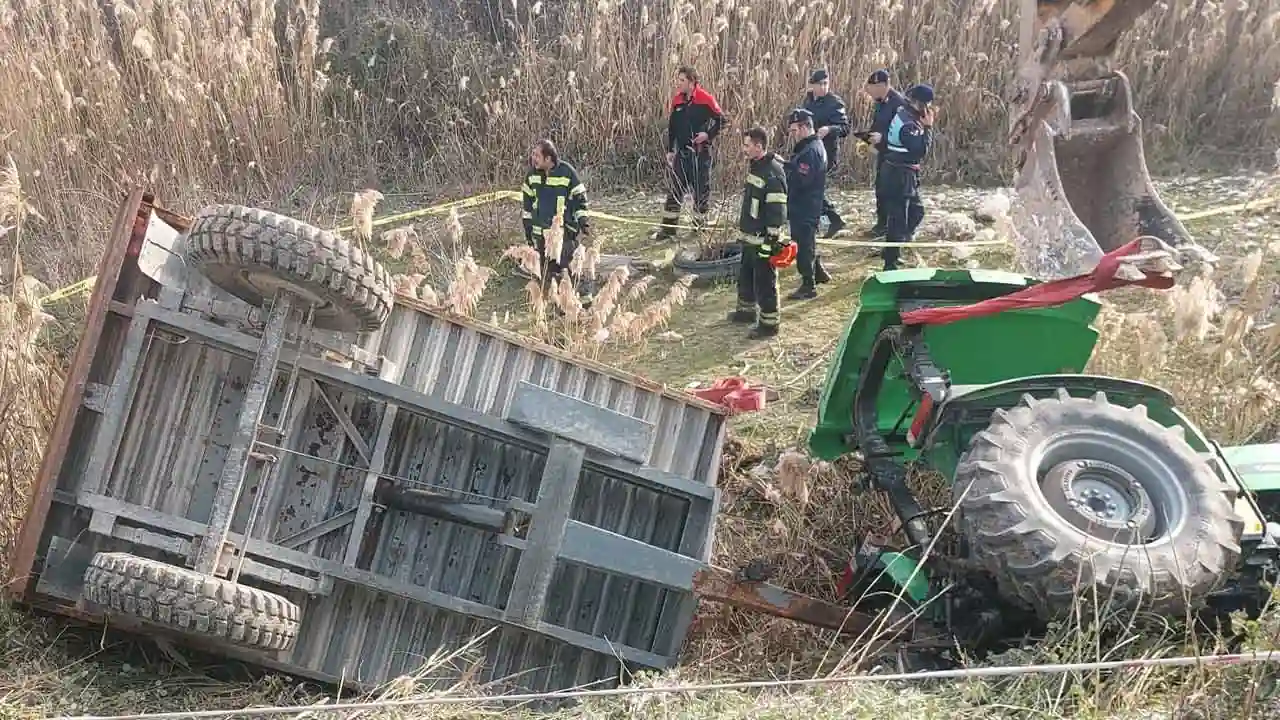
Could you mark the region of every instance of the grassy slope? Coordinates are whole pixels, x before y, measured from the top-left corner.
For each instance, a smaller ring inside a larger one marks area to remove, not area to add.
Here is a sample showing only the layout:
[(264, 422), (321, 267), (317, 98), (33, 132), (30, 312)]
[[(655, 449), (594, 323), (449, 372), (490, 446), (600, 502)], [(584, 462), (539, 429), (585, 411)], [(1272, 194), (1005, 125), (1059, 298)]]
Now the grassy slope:
[[(678, 386), (739, 373), (777, 388), (781, 397), (763, 412), (736, 418), (733, 432), (744, 443), (739, 462), (721, 480), (727, 495), (716, 548), (725, 565), (768, 550), (786, 561), (780, 580), (811, 593), (830, 593), (830, 570), (820, 557), (850, 550), (849, 516), (863, 529), (887, 520), (887, 508), (848, 492), (848, 468), (825, 469), (813, 477), (810, 503), (801, 505), (747, 472), (755, 461), (799, 444), (812, 419), (828, 351), (855, 308), (857, 285), (874, 264), (863, 249), (841, 249), (831, 254), (837, 280), (814, 302), (785, 306), (782, 337), (772, 342), (751, 342), (721, 320), (734, 301), (731, 286), (698, 290), (672, 320), (670, 328), (680, 339), (649, 339), (641, 348), (606, 351), (605, 358)], [(1248, 688), (1270, 688), (1247, 667), (1223, 673), (1169, 672), (1131, 673), (1119, 682), (1038, 678), (1002, 684), (951, 684), (900, 688), (869, 686), (698, 696), (669, 696), (595, 704), (565, 712), (566, 717), (806, 718), (1035, 717), (1137, 717), (1138, 707), (1153, 709), (1204, 705), (1207, 718), (1239, 716), (1239, 703), (1256, 700)], [(151, 645), (0, 610), (0, 718), (89, 711), (100, 713), (306, 701), (319, 691), (276, 677), (250, 681), (238, 666), (192, 657), (192, 669), (177, 668)], [(686, 668), (648, 681), (663, 685), (712, 678), (804, 677), (829, 669), (850, 650), (825, 635), (788, 623), (709, 608), (688, 642)], [(1237, 257), (1256, 247), (1272, 246), (1264, 272), (1270, 293), (1280, 275), (1279, 213), (1254, 216), (1235, 215), (1197, 223), (1191, 228), (1226, 257)], [(1101, 649), (1077, 633), (1065, 632), (1063, 639), (1004, 662), (1027, 662), (1034, 659), (1085, 660), (1098, 657)], [(1201, 183), (1185, 189), (1170, 188), (1173, 203), (1195, 209), (1237, 200), (1229, 183)], [(483, 317), (520, 296), (523, 281), (501, 277), (491, 282), (477, 314)], [(605, 228), (606, 253), (644, 245), (642, 228)], [(969, 208), (976, 193), (950, 189), (931, 191), (931, 211)], [(1179, 637), (1130, 637), (1131, 653), (1171, 652), (1183, 642)], [(652, 214), (654, 199), (635, 199), (607, 204), (611, 212)], [(994, 250), (974, 255), (990, 267), (1007, 263), (1008, 251)], [(867, 204), (865, 194), (844, 196), (845, 207)], [(925, 254), (933, 263), (950, 264), (944, 253)], [(783, 292), (795, 286), (794, 272), (787, 272)], [(868, 217), (854, 212), (856, 228)], [(1203, 399), (1187, 399), (1194, 411)], [(440, 711), (425, 716), (460, 717)], [(488, 237), (489, 250), (503, 244)], [(1214, 699), (1228, 699), (1232, 709)]]

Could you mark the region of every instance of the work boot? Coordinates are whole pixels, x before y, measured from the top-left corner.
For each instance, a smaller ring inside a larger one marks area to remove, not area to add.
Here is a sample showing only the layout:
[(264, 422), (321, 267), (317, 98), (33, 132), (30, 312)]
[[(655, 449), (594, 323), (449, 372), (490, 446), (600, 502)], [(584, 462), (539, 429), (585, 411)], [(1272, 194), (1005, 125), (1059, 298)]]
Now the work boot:
[(755, 322), (757, 314), (753, 311), (741, 310), (736, 310), (728, 313), (727, 318), (731, 323), (747, 324)]
[(813, 285), (806, 282), (787, 296), (787, 299), (793, 301), (800, 301), (817, 298), (817, 294)]
[(831, 276), (822, 264), (821, 258), (815, 258), (814, 267), (814, 280), (815, 284), (824, 284), (830, 282)]
[(748, 339), (762, 339), (778, 336), (779, 329), (777, 325), (763, 325), (756, 323), (751, 326), (748, 335)]
[(835, 237), (846, 226), (846, 222), (839, 216), (834, 214), (830, 216), (829, 224), (826, 232), (823, 237), (825, 239), (829, 239)]
[(877, 224), (871, 228), (863, 232), (864, 238), (873, 240), (883, 238), (887, 233), (887, 227)]

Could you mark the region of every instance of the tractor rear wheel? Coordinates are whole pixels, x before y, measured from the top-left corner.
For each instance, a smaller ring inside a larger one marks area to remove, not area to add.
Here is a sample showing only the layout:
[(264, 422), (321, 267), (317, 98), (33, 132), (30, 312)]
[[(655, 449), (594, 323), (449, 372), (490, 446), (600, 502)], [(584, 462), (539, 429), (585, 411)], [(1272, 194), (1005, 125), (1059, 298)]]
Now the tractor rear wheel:
[(186, 260), (216, 286), (259, 308), (282, 290), (291, 292), (313, 306), (313, 324), (315, 328), (345, 332), (367, 332), (379, 330), (389, 317), (393, 301), (393, 285), (388, 271), (353, 242), (289, 217), (263, 210), (235, 205), (216, 205), (201, 210), (186, 234)]
[(1168, 428), (1147, 417), (1145, 405), (1128, 408), (1111, 404), (1102, 392), (1091, 398), (1072, 397), (1062, 388), (1055, 398), (1036, 399), (1027, 394), (1016, 408), (996, 411), (988, 427), (976, 434), (958, 466), (953, 490), (971, 552), (995, 577), (1003, 595), (1029, 605), (1046, 621), (1061, 616), (1080, 602), (1105, 608), (1138, 607), (1167, 616), (1184, 615), (1224, 582), (1239, 560), (1243, 522), (1234, 511), (1235, 490), (1227, 485), (1184, 439), (1181, 428)]
[(288, 650), (294, 643), (299, 629), (300, 610), (297, 605), (274, 593), (201, 574), (189, 569), (120, 552), (102, 552), (95, 555), (85, 573), (83, 595), (91, 603), (136, 619), (189, 633), (266, 651)]

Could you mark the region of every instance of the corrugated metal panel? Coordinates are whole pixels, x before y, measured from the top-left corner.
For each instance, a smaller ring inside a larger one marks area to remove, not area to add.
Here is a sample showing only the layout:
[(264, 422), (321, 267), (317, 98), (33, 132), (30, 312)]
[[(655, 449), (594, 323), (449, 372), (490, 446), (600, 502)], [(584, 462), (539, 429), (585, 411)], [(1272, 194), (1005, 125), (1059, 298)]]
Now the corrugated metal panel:
[[(402, 369), (401, 385), (495, 417), (504, 417), (518, 382), (528, 381), (657, 424), (649, 465), (698, 483), (714, 482), (725, 417), (710, 406), (597, 365), (588, 367), (550, 349), (534, 349), (477, 326), (399, 306), (371, 349), (387, 355)], [(204, 524), (207, 519), (252, 364), (192, 341), (157, 333), (144, 350), (144, 368), (106, 495)], [(305, 612), (298, 645), (278, 659), (300, 669), (376, 684), (408, 671), (440, 648), (458, 647), (494, 624), (359, 586), (338, 582), (329, 597), (290, 596)], [(252, 536), (274, 542), (357, 506), (364, 482), (363, 461), (320, 394), (322, 387), (301, 383), (289, 418), (280, 419), (286, 372), (280, 372), (263, 423), (283, 426), (281, 445), (310, 457), (284, 454)], [(370, 572), (501, 609), (512, 582), (520, 552), (499, 543), (496, 535), (419, 515), (389, 510), (382, 519)], [(545, 456), (401, 411), (396, 417), (384, 472), (418, 486), (449, 489), (468, 501), (500, 506), (507, 498), (536, 499)], [(681, 639), (672, 635), (673, 593), (655, 586), (561, 562), (542, 618), (547, 622), (667, 656)], [(672, 551), (681, 548), (690, 514), (689, 501), (595, 473), (585, 473), (571, 517)], [(520, 672), (518, 686), (552, 690), (615, 677), (619, 666), (613, 658), (532, 633), (505, 627), (485, 644), (484, 678), (501, 679)], [(383, 412), (370, 399), (324, 387), (335, 406), (350, 416), (367, 445), (372, 445)], [(343, 561), (351, 525), (296, 549), (339, 562)], [(258, 472), (251, 466), (232, 529), (242, 532), (260, 487)]]

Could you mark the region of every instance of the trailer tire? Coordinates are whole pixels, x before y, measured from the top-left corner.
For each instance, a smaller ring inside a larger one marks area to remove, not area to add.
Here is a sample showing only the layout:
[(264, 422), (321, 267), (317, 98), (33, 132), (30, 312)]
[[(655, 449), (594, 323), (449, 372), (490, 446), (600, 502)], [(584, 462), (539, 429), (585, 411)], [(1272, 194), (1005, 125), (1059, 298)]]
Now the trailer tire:
[(297, 605), (276, 594), (200, 574), (188, 569), (124, 553), (104, 552), (95, 554), (84, 576), (84, 598), (93, 604), (130, 617), (193, 634), (267, 651), (284, 651), (293, 646), (299, 628), (300, 610)]
[(1243, 523), (1233, 509), (1236, 493), (1184, 439), (1181, 427), (1168, 428), (1147, 417), (1145, 405), (1128, 408), (1110, 403), (1100, 391), (1091, 398), (1072, 397), (1061, 388), (1055, 398), (1036, 399), (1027, 394), (1015, 408), (995, 411), (987, 428), (975, 434), (957, 469), (952, 495), (960, 508), (961, 526), (972, 555), (995, 577), (1002, 596), (1030, 607), (1044, 620), (1058, 619), (1081, 603), (1099, 610), (1139, 607), (1164, 616), (1181, 616), (1196, 609), (1208, 594), (1222, 586), (1238, 564)]
[(297, 220), (270, 211), (235, 205), (214, 205), (200, 211), (186, 234), (186, 255), (188, 263), (218, 287), (258, 308), (271, 301), (277, 290), (289, 290), (314, 306), (313, 324), (316, 328), (346, 332), (378, 331), (389, 317), (393, 301), (393, 283), (387, 270), (353, 242)]

